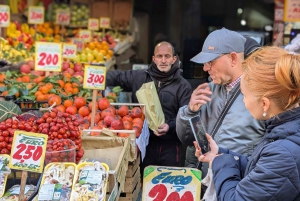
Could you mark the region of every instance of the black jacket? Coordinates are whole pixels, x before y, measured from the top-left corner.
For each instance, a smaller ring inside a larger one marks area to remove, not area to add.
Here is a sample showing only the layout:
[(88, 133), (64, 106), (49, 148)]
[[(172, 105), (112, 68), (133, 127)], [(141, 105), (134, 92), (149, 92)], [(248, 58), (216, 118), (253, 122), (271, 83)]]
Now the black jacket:
[[(165, 121), (169, 126), (169, 130), (167, 134), (163, 136), (159, 137), (153, 134), (153, 130), (150, 130), (150, 139), (158, 141), (163, 140), (179, 141), (176, 132), (176, 118), (179, 108), (189, 103), (190, 98), (192, 91), (190, 84), (180, 75), (179, 60), (177, 60), (172, 67), (177, 67), (178, 69), (165, 83), (161, 83), (155, 78), (153, 74), (149, 69), (145, 70), (138, 70), (116, 71), (111, 71), (107, 72), (107, 86), (121, 86), (123, 90), (128, 92), (132, 92), (132, 103), (138, 103), (136, 95), (136, 91), (139, 90), (143, 83), (154, 81), (162, 107), (165, 117)], [(155, 65), (153, 62), (151, 65)]]

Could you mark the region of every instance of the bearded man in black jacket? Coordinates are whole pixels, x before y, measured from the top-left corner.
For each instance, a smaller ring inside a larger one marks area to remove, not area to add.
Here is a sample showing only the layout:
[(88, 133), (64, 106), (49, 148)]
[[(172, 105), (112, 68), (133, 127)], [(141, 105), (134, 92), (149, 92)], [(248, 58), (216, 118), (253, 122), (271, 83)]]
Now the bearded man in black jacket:
[(147, 70), (131, 70), (120, 72), (122, 71), (111, 71), (107, 72), (107, 86), (121, 86), (124, 91), (132, 92), (132, 100), (134, 103), (138, 103), (136, 96), (136, 91), (139, 90), (143, 83), (154, 81), (158, 95), (165, 117), (165, 123), (157, 128), (155, 132), (149, 129), (150, 133), (149, 143), (146, 149), (146, 154), (144, 159), (140, 166), (142, 175), (145, 167), (149, 165), (166, 166), (179, 166), (180, 142), (177, 136), (176, 129), (176, 118), (179, 108), (189, 103), (189, 101), (192, 91), (190, 84), (180, 75), (180, 62), (178, 56), (175, 54), (173, 46), (167, 42), (162, 42), (156, 45), (152, 59), (153, 61)]

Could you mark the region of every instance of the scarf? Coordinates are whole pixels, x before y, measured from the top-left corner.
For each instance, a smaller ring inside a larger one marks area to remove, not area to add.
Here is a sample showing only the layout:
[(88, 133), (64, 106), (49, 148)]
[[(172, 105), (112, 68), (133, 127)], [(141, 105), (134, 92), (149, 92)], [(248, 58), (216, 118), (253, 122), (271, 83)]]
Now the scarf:
[(159, 81), (164, 82), (169, 81), (167, 80), (172, 79), (175, 75), (180, 74), (180, 63), (177, 55), (177, 59), (176, 61), (171, 67), (170, 71), (168, 72), (162, 72), (158, 69), (156, 64), (152, 61), (151, 65), (149, 67), (148, 71), (153, 77)]

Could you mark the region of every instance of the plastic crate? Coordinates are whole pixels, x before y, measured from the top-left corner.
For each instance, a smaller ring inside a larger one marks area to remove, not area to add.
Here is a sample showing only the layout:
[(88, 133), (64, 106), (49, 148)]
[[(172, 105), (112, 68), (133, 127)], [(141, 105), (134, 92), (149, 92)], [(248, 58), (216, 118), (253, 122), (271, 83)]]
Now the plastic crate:
[(48, 105), (47, 101), (40, 101), (24, 100), (14, 100), (14, 103), (18, 105), (24, 113), (25, 112), (31, 110), (38, 110), (43, 107), (48, 107)]

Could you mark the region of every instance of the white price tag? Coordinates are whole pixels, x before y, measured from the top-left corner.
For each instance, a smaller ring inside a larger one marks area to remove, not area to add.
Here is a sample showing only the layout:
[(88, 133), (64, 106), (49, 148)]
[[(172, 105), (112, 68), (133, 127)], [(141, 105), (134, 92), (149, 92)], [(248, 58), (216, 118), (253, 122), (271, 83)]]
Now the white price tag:
[(10, 7), (5, 5), (0, 5), (0, 27), (8, 27), (10, 22)]
[(39, 192), (38, 201), (52, 200), (53, 198), (55, 186), (55, 184), (44, 184), (46, 185), (42, 185), (40, 190)]
[(29, 24), (43, 24), (44, 22), (44, 7), (40, 6), (30, 6), (28, 10), (28, 20)]
[(70, 10), (68, 9), (58, 9), (56, 12), (56, 24), (65, 25), (69, 25), (70, 23)]

